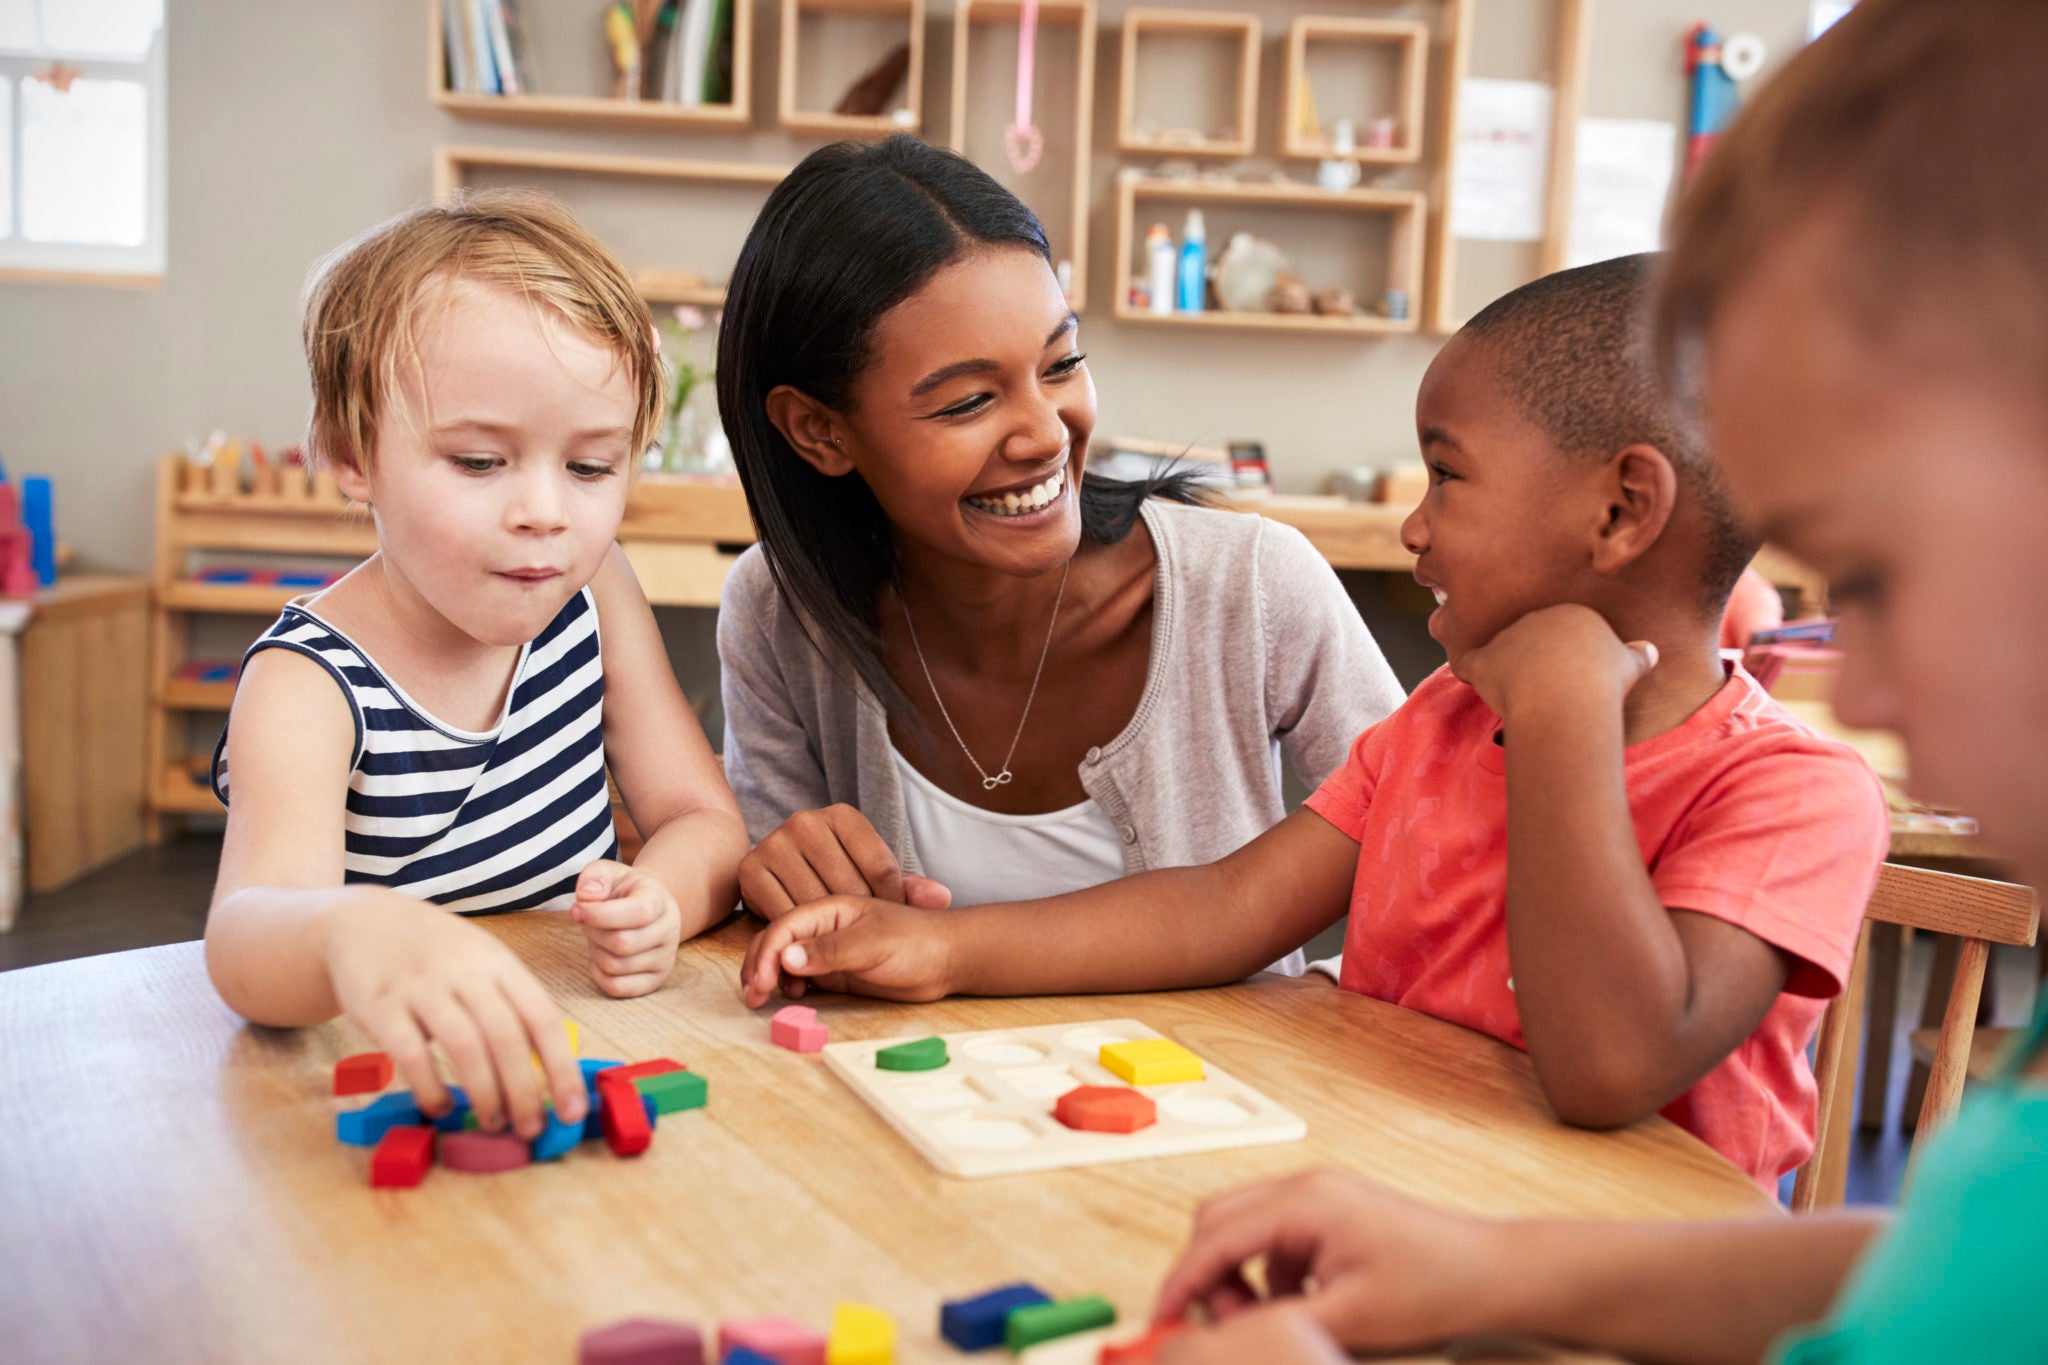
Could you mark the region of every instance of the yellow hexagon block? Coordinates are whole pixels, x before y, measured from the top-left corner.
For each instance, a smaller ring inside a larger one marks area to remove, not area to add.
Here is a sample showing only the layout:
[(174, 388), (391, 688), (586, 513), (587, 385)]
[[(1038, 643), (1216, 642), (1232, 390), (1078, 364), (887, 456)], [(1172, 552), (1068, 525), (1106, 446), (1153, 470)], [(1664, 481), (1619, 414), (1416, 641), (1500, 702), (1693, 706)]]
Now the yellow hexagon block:
[(895, 1326), (889, 1317), (876, 1309), (856, 1303), (842, 1301), (834, 1308), (826, 1355), (827, 1365), (892, 1365), (896, 1334)]
[(1100, 1065), (1129, 1084), (1140, 1086), (1198, 1081), (1204, 1079), (1204, 1064), (1200, 1057), (1171, 1040), (1159, 1038), (1102, 1045), (1099, 1054)]

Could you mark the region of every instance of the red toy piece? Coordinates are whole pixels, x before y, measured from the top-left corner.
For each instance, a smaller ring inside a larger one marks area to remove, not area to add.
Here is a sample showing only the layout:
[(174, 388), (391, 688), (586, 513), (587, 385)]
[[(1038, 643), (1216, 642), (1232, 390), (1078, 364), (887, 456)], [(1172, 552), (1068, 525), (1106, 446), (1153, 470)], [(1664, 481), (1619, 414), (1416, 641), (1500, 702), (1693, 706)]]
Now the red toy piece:
[(602, 1128), (607, 1142), (614, 1154), (623, 1157), (643, 1153), (651, 1143), (652, 1131), (639, 1093), (629, 1077), (623, 1077), (618, 1073), (633, 1071), (632, 1066), (601, 1071), (597, 1079)]
[(372, 1186), (380, 1188), (410, 1188), (419, 1185), (433, 1163), (436, 1132), (429, 1126), (396, 1126), (387, 1131), (373, 1153), (370, 1172)]
[(1150, 1126), (1156, 1121), (1156, 1106), (1150, 1098), (1132, 1089), (1112, 1086), (1083, 1086), (1067, 1092), (1056, 1103), (1054, 1116), (1069, 1128), (1085, 1131), (1128, 1134)]
[(579, 1342), (578, 1365), (704, 1365), (703, 1337), (695, 1326), (652, 1319), (630, 1319), (585, 1333)]
[(531, 1157), (529, 1144), (512, 1133), (487, 1133), (477, 1130), (467, 1130), (448, 1134), (441, 1140), (441, 1163), (450, 1169), (473, 1173), (496, 1173), (529, 1165)]
[(334, 1069), (333, 1094), (339, 1096), (380, 1091), (391, 1082), (394, 1070), (392, 1059), (384, 1052), (371, 1052), (347, 1057), (337, 1062)]
[(13, 483), (0, 483), (0, 596), (11, 598), (31, 597), (38, 591), (40, 584), (33, 567), (33, 535), (23, 522), (19, 490)]
[(1151, 1365), (1155, 1360), (1159, 1349), (1166, 1340), (1184, 1330), (1184, 1323), (1172, 1322), (1155, 1326), (1142, 1337), (1134, 1340), (1103, 1345), (1098, 1358), (1098, 1365)]
[(728, 1356), (737, 1348), (743, 1348), (783, 1365), (827, 1365), (827, 1339), (803, 1324), (776, 1317), (728, 1320), (720, 1325), (718, 1344), (720, 1358)]
[(600, 1084), (608, 1078), (633, 1083), (642, 1077), (688, 1069), (671, 1059), (662, 1058), (606, 1068), (596, 1073), (594, 1080)]

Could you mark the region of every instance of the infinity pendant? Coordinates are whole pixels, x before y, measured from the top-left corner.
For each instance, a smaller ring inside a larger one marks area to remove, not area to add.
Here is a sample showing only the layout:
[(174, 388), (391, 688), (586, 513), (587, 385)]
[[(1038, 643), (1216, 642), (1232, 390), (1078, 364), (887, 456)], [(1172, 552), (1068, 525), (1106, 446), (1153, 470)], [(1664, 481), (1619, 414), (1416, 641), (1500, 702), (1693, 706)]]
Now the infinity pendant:
[(1004, 771), (992, 777), (985, 776), (982, 780), (985, 790), (993, 790), (998, 787), (1013, 781), (1013, 774), (1006, 768)]

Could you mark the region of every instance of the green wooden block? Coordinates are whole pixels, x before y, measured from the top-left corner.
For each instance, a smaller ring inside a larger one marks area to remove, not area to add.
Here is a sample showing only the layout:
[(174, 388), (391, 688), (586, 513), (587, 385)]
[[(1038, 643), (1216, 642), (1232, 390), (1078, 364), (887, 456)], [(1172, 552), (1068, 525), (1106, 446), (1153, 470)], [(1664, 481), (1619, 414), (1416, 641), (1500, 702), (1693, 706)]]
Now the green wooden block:
[(922, 1071), (943, 1068), (949, 1060), (947, 1047), (943, 1037), (933, 1036), (879, 1050), (874, 1061), (878, 1068), (895, 1071)]
[(654, 1101), (657, 1113), (663, 1115), (706, 1106), (708, 1099), (708, 1081), (699, 1074), (686, 1069), (635, 1078), (635, 1085), (640, 1094)]
[(1010, 1311), (1005, 1318), (1005, 1346), (1014, 1354), (1047, 1341), (1112, 1325), (1116, 1320), (1116, 1310), (1108, 1300), (1100, 1295), (1081, 1298), (1021, 1306)]

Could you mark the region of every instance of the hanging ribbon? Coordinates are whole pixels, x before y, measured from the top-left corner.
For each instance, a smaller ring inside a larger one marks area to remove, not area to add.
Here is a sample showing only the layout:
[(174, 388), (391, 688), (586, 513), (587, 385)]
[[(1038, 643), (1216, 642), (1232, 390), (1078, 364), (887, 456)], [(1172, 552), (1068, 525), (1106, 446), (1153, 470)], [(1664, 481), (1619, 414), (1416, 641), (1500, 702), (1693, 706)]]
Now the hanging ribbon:
[(1015, 115), (1012, 125), (1004, 131), (1004, 145), (1007, 159), (1018, 174), (1028, 173), (1038, 164), (1044, 149), (1043, 135), (1033, 122), (1033, 93), (1038, 0), (1021, 0)]

